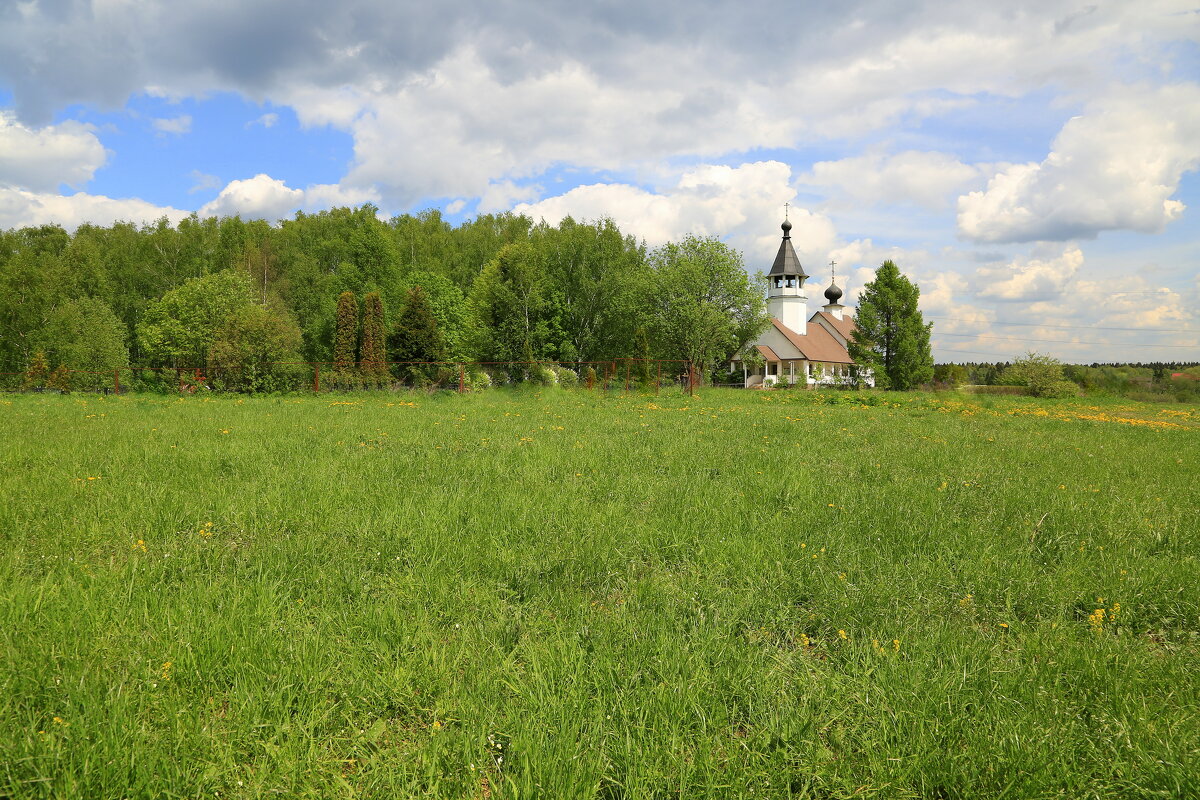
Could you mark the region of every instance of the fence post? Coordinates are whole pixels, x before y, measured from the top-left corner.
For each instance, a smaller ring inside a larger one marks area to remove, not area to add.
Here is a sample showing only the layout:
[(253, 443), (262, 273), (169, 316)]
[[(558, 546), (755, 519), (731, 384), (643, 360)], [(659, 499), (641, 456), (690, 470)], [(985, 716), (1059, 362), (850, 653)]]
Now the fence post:
[(314, 362), (313, 365), (314, 370), (313, 375), (313, 389), (314, 393), (319, 393), (320, 389), (319, 366), (319, 362)]
[(460, 363), (459, 365), (459, 384), (458, 391), (460, 394), (464, 393), (465, 373), (465, 368), (464, 364)]
[(688, 363), (688, 379), (689, 397), (695, 397), (695, 382), (696, 378), (695, 369), (693, 362), (689, 360)]
[(631, 366), (631, 360), (626, 357), (626, 370), (625, 391), (628, 392), (630, 388)]
[(656, 396), (660, 394), (661, 374), (661, 360), (657, 362), (656, 385)]
[(120, 391), (119, 374), (119, 369), (114, 369), (114, 393), (119, 395)]

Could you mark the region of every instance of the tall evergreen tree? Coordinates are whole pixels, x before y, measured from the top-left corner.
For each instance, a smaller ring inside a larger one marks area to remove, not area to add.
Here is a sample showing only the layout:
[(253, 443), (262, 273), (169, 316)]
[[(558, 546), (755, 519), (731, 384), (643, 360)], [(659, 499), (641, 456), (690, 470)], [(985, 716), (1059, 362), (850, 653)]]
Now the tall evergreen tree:
[(387, 357), (385, 347), (385, 334), (384, 311), (381, 297), (378, 292), (370, 292), (364, 296), (363, 308), (361, 352), (360, 357), (364, 376), (374, 380), (384, 379), (388, 376)]
[(933, 369), (930, 340), (931, 324), (926, 324), (918, 308), (919, 288), (901, 273), (891, 260), (886, 260), (878, 269), (874, 280), (867, 284), (860, 295), (857, 313), (855, 317), (856, 329), (849, 344), (849, 353), (858, 365), (872, 370), (878, 387), (898, 390), (909, 390), (932, 379)]
[(353, 292), (345, 291), (338, 297), (337, 306), (334, 351), (335, 370), (342, 371), (350, 369), (356, 361), (356, 357), (358, 334), (358, 305), (357, 300)]
[(418, 285), (409, 290), (388, 343), (391, 359), (396, 362), (418, 362), (398, 364), (396, 373), (401, 379), (417, 384), (426, 383), (438, 372), (438, 366), (425, 363), (443, 361), (446, 357), (444, 343), (435, 318), (423, 289)]

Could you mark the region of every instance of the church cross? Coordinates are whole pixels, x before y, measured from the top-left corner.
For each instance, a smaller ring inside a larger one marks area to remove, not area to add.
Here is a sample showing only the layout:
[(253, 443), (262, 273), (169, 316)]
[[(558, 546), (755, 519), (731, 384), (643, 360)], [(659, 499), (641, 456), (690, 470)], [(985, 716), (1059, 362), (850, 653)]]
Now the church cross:
[(785, 220), (789, 219), (788, 218), (788, 215), (789, 203), (785, 202)]
[(831, 268), (831, 275), (835, 277), (836, 275), (836, 262), (835, 260), (831, 260), (830, 264)]

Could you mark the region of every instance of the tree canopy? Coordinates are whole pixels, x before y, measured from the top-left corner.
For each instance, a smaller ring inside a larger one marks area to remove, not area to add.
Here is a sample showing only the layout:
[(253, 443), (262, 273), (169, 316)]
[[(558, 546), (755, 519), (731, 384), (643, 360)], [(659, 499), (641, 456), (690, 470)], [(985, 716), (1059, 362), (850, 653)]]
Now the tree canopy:
[(933, 378), (933, 363), (930, 341), (931, 324), (926, 324), (918, 307), (919, 288), (906, 277), (891, 260), (886, 260), (877, 270), (874, 280), (866, 284), (859, 296), (855, 331), (849, 343), (849, 353), (859, 367), (873, 371), (877, 387), (906, 391)]
[[(484, 214), (455, 225), (434, 210), (382, 220), (373, 205), (296, 215), (279, 223), (190, 216), (174, 225), (164, 219), (148, 224), (81, 225), (73, 234), (54, 224), (0, 232), (0, 372), (22, 372), (41, 349), (52, 370), (65, 365), (122, 363), (121, 345), (132, 366), (208, 368), (214, 341), (223, 341), (217, 360), (223, 363), (249, 343), (241, 333), (281, 325), (290, 332), (273, 342), (303, 361), (355, 363), (378, 349), (378, 326), (373, 318), (370, 338), (361, 329), (368, 312), (358, 304), (374, 294), (370, 314), (383, 317), (383, 331), (394, 333), (413, 287), (420, 287), (438, 330), (445, 359), (457, 361), (562, 360), (578, 365), (630, 356), (718, 363), (755, 335), (765, 321), (763, 293), (746, 274), (739, 254), (718, 240), (690, 237), (651, 251), (609, 220), (537, 222), (519, 214)], [(106, 356), (86, 356), (65, 340), (104, 343)], [(293, 324), (301, 337), (293, 348), (289, 338)], [(253, 305), (270, 313), (248, 312)]]

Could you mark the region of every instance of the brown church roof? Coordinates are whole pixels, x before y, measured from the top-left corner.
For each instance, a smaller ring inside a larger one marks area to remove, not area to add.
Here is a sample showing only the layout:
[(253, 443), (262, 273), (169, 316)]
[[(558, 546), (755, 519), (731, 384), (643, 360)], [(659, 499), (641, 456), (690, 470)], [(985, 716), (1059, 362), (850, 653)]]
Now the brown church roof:
[(837, 363), (854, 363), (847, 351), (830, 333), (818, 324), (808, 325), (806, 335), (800, 335), (784, 325), (778, 319), (772, 318), (772, 323), (777, 330), (810, 361)]
[(767, 361), (779, 361), (783, 360), (769, 347), (765, 345), (756, 345), (757, 350)]
[(843, 314), (843, 318), (839, 320), (829, 313), (824, 311), (820, 311), (816, 314), (827, 320), (848, 342), (856, 326), (853, 318), (847, 315)]

